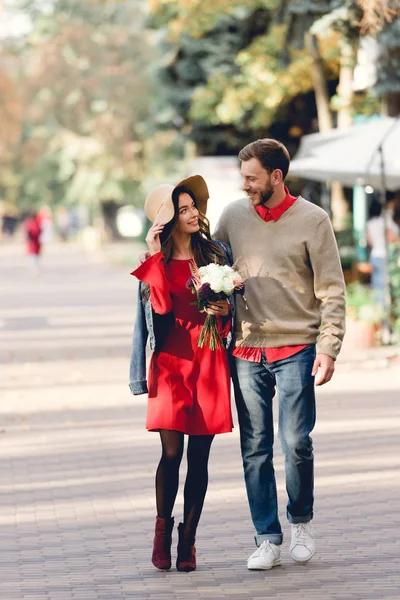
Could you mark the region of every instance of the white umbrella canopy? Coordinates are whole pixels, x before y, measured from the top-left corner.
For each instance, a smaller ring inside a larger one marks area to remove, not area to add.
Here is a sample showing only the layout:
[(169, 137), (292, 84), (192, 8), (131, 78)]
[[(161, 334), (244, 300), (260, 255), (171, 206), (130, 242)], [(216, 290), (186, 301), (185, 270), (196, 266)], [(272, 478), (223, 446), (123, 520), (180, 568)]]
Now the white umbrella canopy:
[(336, 129), (326, 133), (318, 133), (304, 136), (301, 141), (299, 150), (291, 163), (289, 174), (317, 181), (338, 181), (347, 186), (371, 184), (375, 189), (382, 189), (382, 174), (380, 145), (382, 145), (383, 153), (385, 181), (385, 189), (393, 191), (400, 189), (400, 119), (387, 118), (378, 118), (343, 129)]

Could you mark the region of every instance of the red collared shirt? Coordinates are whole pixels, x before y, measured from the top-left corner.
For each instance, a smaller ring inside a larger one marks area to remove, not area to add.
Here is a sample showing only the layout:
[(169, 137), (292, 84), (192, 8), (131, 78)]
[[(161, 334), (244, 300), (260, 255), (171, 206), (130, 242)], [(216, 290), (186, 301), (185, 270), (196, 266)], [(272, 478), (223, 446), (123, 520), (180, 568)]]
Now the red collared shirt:
[(259, 205), (255, 207), (255, 210), (258, 214), (265, 222), (274, 221), (278, 221), (281, 216), (292, 206), (297, 199), (297, 197), (292, 196), (289, 192), (288, 188), (285, 186), (285, 190), (286, 194), (285, 198), (276, 206), (270, 209), (264, 205)]
[[(233, 356), (253, 362), (261, 362), (263, 349), (266, 357), (269, 363), (287, 358), (306, 348), (308, 344), (294, 346), (287, 346), (276, 348), (258, 348), (242, 346), (236, 347), (233, 352)], [(255, 209), (258, 214), (265, 222), (274, 221), (278, 221), (281, 216), (293, 205), (297, 198), (291, 195), (287, 187), (285, 186), (286, 195), (283, 201), (278, 205), (270, 209), (263, 205), (256, 206)]]

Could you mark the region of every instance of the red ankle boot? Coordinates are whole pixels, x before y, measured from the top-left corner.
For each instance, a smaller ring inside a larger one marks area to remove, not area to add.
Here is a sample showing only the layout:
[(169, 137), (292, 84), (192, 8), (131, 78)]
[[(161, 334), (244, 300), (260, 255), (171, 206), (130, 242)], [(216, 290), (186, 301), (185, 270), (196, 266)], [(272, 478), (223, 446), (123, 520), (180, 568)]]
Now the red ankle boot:
[(196, 570), (196, 557), (195, 536), (195, 532), (182, 523), (180, 523), (178, 527), (179, 539), (177, 550), (178, 556), (177, 555), (176, 567), (178, 571), (190, 572)]
[(155, 567), (161, 570), (169, 570), (171, 567), (171, 550), (172, 532), (174, 525), (174, 518), (162, 518), (157, 516), (156, 519), (154, 543), (153, 544), (152, 562)]

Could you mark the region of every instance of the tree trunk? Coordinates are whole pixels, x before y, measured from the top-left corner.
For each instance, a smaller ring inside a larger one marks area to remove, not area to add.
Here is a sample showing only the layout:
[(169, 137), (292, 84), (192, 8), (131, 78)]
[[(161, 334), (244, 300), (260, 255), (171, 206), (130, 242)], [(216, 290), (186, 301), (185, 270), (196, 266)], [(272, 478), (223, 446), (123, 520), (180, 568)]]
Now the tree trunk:
[[(333, 120), (329, 105), (330, 101), (327, 82), (323, 67), (323, 62), (319, 50), (318, 40), (316, 36), (308, 32), (305, 39), (306, 46), (312, 58), (312, 76), (316, 102), (319, 128), (320, 132), (327, 132), (333, 129)], [(339, 182), (332, 182), (330, 188), (332, 219), (334, 230), (342, 230), (347, 226), (348, 206), (343, 193), (343, 188)]]
[(349, 127), (353, 121), (352, 111), (353, 91), (353, 84), (354, 72), (356, 61), (356, 56), (354, 47), (348, 42), (342, 41), (341, 46), (340, 68), (339, 83), (337, 88), (337, 92), (339, 99), (338, 122), (337, 125), (339, 129), (342, 128)]
[[(353, 94), (353, 84), (354, 70), (356, 62), (356, 53), (353, 45), (343, 40), (341, 46), (339, 83), (337, 87), (337, 92), (339, 99), (339, 104), (337, 126), (339, 129), (349, 127), (353, 122), (352, 108)], [(339, 231), (345, 229), (348, 225), (349, 206), (345, 198), (342, 185), (338, 182), (333, 182), (331, 189), (332, 217), (334, 230)]]
[(390, 92), (384, 100), (385, 110), (387, 116), (396, 117), (400, 114), (400, 92)]
[(331, 192), (331, 201), (332, 223), (333, 227), (335, 231), (341, 231), (349, 227), (348, 219), (349, 213), (349, 208), (348, 204), (344, 195), (343, 187), (341, 183), (337, 181), (332, 181), (330, 190)]
[(323, 62), (319, 50), (318, 40), (316, 36), (308, 32), (305, 38), (305, 44), (312, 58), (312, 76), (316, 102), (319, 128), (320, 132), (325, 132), (330, 131), (333, 127), (333, 123), (332, 116), (329, 105), (329, 95), (327, 82), (323, 67)]

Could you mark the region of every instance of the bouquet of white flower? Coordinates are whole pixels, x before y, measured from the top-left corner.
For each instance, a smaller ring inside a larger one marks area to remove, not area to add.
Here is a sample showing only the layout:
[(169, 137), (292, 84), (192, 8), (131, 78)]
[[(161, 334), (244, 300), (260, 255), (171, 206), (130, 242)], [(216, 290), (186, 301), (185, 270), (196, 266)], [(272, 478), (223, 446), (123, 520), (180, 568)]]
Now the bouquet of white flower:
[[(187, 287), (197, 296), (197, 302), (200, 312), (204, 312), (210, 302), (225, 300), (235, 293), (244, 293), (244, 281), (240, 274), (232, 267), (225, 265), (220, 265), (215, 263), (211, 263), (207, 265), (199, 268), (192, 267), (192, 276), (187, 283)], [(206, 344), (213, 350), (222, 347), (223, 343), (218, 328), (217, 317), (213, 314), (208, 314), (199, 337), (198, 346), (202, 347)]]

